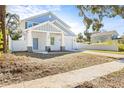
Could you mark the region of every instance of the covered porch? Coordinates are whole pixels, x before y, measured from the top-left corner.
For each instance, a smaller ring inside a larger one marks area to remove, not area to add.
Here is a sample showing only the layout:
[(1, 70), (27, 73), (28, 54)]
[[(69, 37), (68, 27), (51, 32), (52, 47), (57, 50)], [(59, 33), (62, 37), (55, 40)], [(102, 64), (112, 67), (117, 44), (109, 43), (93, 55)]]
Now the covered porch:
[(42, 52), (57, 51), (64, 51), (65, 49), (64, 34), (63, 32), (59, 32), (53, 31), (50, 32), (50, 31), (33, 30), (30, 30), (26, 33), (28, 33), (27, 36), (28, 40), (27, 38), (28, 42), (27, 40), (27, 48), (28, 52)]

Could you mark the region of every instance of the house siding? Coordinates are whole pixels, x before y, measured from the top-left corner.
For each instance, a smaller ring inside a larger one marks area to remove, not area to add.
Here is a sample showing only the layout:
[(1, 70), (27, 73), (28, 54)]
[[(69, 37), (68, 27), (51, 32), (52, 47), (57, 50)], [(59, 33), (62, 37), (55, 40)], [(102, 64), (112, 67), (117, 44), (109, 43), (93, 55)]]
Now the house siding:
[(74, 48), (74, 37), (72, 36), (64, 36), (65, 42), (65, 50), (73, 50)]
[(61, 34), (50, 34), (50, 37), (54, 37), (55, 38), (54, 43), (54, 45), (51, 45), (51, 50), (53, 51), (57, 51), (55, 50), (59, 51), (61, 46)]
[[(40, 16), (38, 16), (26, 19), (22, 21), (21, 22), (20, 26), (21, 26), (22, 31), (25, 31), (26, 35), (23, 35), (23, 40), (19, 41), (18, 39), (15, 44), (14, 42), (12, 45), (13, 47), (14, 45), (14, 49), (11, 51), (15, 50), (20, 51), (25, 51), (29, 50), (26, 48), (30, 47), (32, 51), (33, 45), (33, 38), (38, 38), (38, 49), (33, 49), (33, 51), (37, 51), (42, 52), (40, 51), (45, 51), (46, 46), (47, 47), (50, 47), (52, 51), (53, 50), (60, 50), (65, 48), (67, 50), (72, 50), (74, 45), (73, 46), (74, 42), (73, 40), (74, 36), (74, 34), (72, 34), (71, 30), (70, 32), (70, 27), (58, 18), (50, 13)], [(48, 32), (50, 32), (50, 37), (55, 37), (55, 44), (53, 45), (47, 45), (48, 39), (46, 41), (47, 35)], [(52, 23), (56, 20), (58, 20), (57, 23), (58, 21), (61, 23), (57, 24)], [(63, 35), (62, 34), (64, 31), (64, 39), (62, 39)], [(27, 34), (30, 32), (31, 32), (31, 35)], [(35, 22), (36, 24), (37, 26), (35, 26), (34, 25)], [(65, 45), (63, 42), (61, 41), (65, 41)], [(29, 24), (31, 24), (30, 28), (29, 25)], [(35, 27), (31, 27), (33, 26), (34, 26)], [(60, 26), (61, 25), (63, 26)], [(23, 42), (25, 43), (22, 43)], [(25, 47), (22, 47), (23, 46)]]
[(36, 30), (47, 31), (51, 31), (49, 32), (53, 31), (57, 32), (61, 32), (61, 31), (51, 25), (52, 24), (46, 23), (48, 24), (45, 24), (39, 27), (37, 27), (33, 30)]
[(114, 33), (110, 34), (99, 35), (101, 34), (97, 35), (91, 35), (91, 42), (94, 43), (104, 42), (108, 40), (112, 40), (118, 37), (118, 34)]
[(38, 49), (37, 50), (33, 49), (33, 51), (45, 51), (45, 47), (46, 43), (45, 44), (46, 40), (45, 42), (46, 34), (46, 33), (33, 32), (32, 34), (32, 38), (38, 38)]

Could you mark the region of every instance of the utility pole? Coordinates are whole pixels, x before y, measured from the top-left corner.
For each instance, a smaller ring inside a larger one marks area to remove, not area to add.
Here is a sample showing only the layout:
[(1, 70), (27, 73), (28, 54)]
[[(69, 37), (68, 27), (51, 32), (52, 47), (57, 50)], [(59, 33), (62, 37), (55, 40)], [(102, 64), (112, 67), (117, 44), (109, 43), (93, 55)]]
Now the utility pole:
[(0, 22), (2, 22), (1, 26), (3, 37), (3, 52), (6, 53), (7, 51), (7, 38), (5, 24), (5, 19), (6, 15), (5, 17), (6, 13), (6, 6), (4, 5), (0, 5)]

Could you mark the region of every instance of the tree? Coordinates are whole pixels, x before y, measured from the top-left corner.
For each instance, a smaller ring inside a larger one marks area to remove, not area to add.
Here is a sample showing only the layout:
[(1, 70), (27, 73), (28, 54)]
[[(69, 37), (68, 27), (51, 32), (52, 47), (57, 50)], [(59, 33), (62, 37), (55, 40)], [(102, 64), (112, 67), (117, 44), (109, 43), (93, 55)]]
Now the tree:
[[(1, 33), (1, 38), (0, 39), (2, 38), (3, 39), (3, 44), (2, 45), (3, 45), (3, 51), (5, 53), (7, 52), (7, 40), (6, 40), (6, 36), (8, 36), (6, 35), (6, 29), (5, 29), (5, 15), (6, 15), (6, 6), (5, 5), (0, 5), (0, 29), (1, 30), (0, 33)], [(2, 32), (2, 33), (1, 32)]]
[(6, 27), (10, 36), (12, 40), (18, 40), (21, 36), (22, 38), (22, 32), (20, 28), (20, 20), (19, 16), (15, 14), (7, 13), (6, 16), (6, 24), (7, 22)]
[(95, 32), (101, 31), (100, 30), (104, 25), (102, 22), (104, 18), (105, 17), (112, 18), (118, 16), (120, 16), (123, 20), (124, 16), (124, 5), (77, 5), (76, 7), (80, 10), (79, 14), (82, 18), (83, 16), (83, 22), (86, 28), (84, 32), (85, 35), (90, 42), (90, 39), (91, 33), (88, 32), (90, 31), (88, 31), (90, 28)]
[(86, 36), (86, 41), (90, 42), (91, 40), (91, 35), (93, 34), (88, 31), (84, 31), (84, 35)]
[(83, 42), (83, 34), (81, 33), (79, 33), (77, 38), (77, 42)]
[[(6, 6), (4, 5), (0, 5), (0, 42), (2, 39), (3, 43), (2, 46), (3, 44), (3, 52), (6, 53), (7, 51), (7, 46), (8, 48), (7, 43), (7, 31), (5, 30), (8, 30), (8, 34), (9, 33), (11, 38), (15, 40), (15, 39), (19, 39), (21, 37), (21, 33), (22, 33), (19, 27), (19, 16), (15, 15), (17, 14), (13, 14), (7, 13), (6, 15)], [(7, 22), (4, 20), (8, 19), (8, 21)]]
[[(104, 25), (102, 22), (103, 18), (105, 17), (112, 18), (116, 16), (121, 16), (119, 17), (124, 18), (124, 6), (122, 5), (77, 5), (76, 7), (80, 10), (79, 15), (83, 17), (83, 22), (86, 27), (86, 31), (88, 31), (88, 29), (92, 28), (93, 31), (100, 31), (100, 30)], [(92, 16), (89, 16), (90, 15)]]

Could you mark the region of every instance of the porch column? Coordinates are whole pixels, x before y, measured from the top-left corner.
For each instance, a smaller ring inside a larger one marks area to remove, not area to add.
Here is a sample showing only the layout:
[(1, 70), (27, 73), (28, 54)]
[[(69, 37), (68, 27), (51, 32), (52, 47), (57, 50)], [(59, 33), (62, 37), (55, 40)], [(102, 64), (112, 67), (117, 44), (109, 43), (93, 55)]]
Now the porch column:
[(61, 38), (61, 46), (60, 47), (61, 51), (64, 51), (65, 50), (65, 46), (64, 37), (64, 33), (62, 31)]
[(46, 32), (46, 42), (45, 51), (50, 51), (50, 32)]
[(32, 44), (33, 46), (32, 41), (33, 43), (32, 39), (33, 41), (32, 36), (32, 31), (30, 30), (28, 30), (27, 37), (27, 48), (28, 52), (32, 52)]

